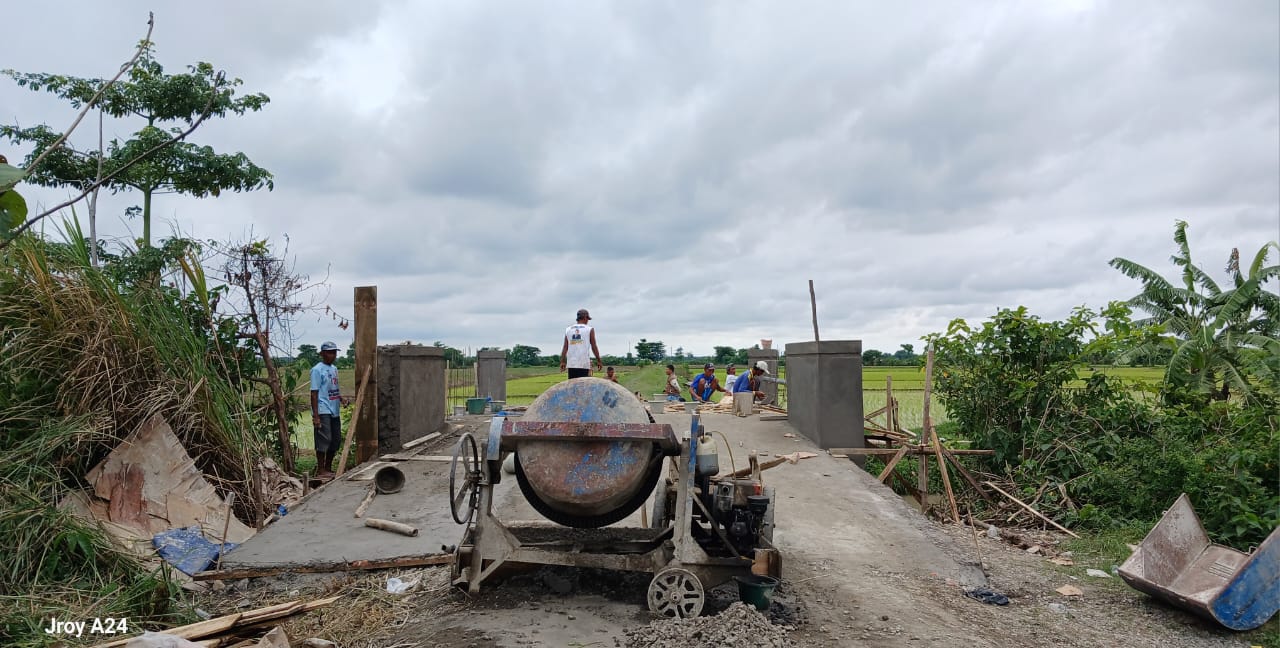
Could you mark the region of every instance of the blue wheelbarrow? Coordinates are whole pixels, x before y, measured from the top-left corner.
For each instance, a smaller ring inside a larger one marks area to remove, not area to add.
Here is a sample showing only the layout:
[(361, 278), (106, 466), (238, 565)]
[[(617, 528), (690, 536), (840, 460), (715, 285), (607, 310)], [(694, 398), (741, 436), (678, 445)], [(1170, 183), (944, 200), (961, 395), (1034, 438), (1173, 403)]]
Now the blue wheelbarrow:
[(1196, 614), (1210, 618), (1233, 630), (1250, 630), (1261, 626), (1280, 609), (1280, 529), (1274, 530), (1256, 550), (1249, 554), (1211, 543), (1185, 492), (1165, 513), (1160, 521), (1147, 535), (1137, 549), (1119, 568), (1119, 575), (1131, 586), (1149, 595)]

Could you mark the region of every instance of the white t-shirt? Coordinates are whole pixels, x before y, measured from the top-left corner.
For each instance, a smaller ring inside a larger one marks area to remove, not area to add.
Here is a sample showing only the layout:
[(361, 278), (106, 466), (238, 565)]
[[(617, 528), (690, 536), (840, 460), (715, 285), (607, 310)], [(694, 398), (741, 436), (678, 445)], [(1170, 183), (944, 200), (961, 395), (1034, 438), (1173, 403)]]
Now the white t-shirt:
[(738, 374), (726, 374), (726, 378), (722, 386), (725, 388), (728, 393), (732, 394), (734, 390), (734, 384), (738, 378)]
[(568, 348), (566, 356), (566, 367), (576, 369), (591, 369), (590, 338), (593, 328), (588, 325), (576, 323), (566, 328), (565, 336), (568, 341)]

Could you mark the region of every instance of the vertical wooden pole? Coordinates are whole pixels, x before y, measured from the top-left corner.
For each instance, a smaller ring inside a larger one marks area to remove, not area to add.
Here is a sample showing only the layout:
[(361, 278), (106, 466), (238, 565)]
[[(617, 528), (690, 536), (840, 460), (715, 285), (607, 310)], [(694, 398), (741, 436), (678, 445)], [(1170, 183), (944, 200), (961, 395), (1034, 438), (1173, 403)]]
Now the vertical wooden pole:
[(886, 375), (886, 428), (892, 432), (898, 431), (897, 422), (897, 414), (892, 391), (892, 375)]
[(923, 453), (924, 445), (918, 446), (922, 451), (917, 454), (918, 464), (918, 483), (917, 488), (920, 502), (921, 512), (923, 513), (927, 512), (929, 505), (928, 475), (928, 455)]
[(368, 373), (368, 387), (370, 392), (365, 398), (366, 402), (359, 412), (359, 418), (353, 421), (351, 434), (355, 435), (357, 443), (357, 463), (362, 463), (378, 455), (378, 397), (377, 382), (378, 378), (377, 357), (377, 286), (361, 286), (354, 289), (356, 364), (356, 376), (362, 376)]
[(816, 298), (813, 280), (808, 281), (811, 300), (811, 307), (813, 327), (814, 329), (815, 342), (820, 341), (817, 317), (816, 312)]

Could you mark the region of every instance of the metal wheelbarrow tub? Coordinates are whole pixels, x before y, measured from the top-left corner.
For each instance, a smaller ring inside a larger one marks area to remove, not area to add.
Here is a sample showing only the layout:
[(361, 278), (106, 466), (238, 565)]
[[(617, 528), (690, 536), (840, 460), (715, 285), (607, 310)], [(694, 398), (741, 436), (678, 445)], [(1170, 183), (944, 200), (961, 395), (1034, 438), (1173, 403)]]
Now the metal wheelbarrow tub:
[(1161, 520), (1147, 535), (1137, 549), (1119, 568), (1119, 575), (1132, 587), (1175, 606), (1212, 619), (1233, 630), (1251, 630), (1263, 624), (1280, 609), (1280, 530), (1274, 530), (1251, 555), (1211, 543), (1185, 492), (1165, 513)]

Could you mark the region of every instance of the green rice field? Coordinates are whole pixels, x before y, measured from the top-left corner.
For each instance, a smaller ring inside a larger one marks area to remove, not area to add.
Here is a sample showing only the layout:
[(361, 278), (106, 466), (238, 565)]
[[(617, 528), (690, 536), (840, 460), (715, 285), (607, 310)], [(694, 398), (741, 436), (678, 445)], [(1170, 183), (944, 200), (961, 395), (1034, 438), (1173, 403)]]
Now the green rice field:
[[(864, 367), (863, 372), (863, 389), (864, 411), (869, 413), (885, 406), (885, 383), (891, 377), (894, 393), (898, 400), (902, 425), (910, 429), (917, 429), (923, 425), (924, 395), (924, 370), (916, 367)], [(527, 405), (550, 386), (567, 379), (556, 367), (508, 368), (507, 405)], [(651, 365), (647, 367), (616, 367), (620, 384), (632, 391), (638, 391), (647, 399), (660, 392), (665, 381), (664, 365)], [(1078, 387), (1094, 372), (1102, 372), (1129, 382), (1155, 384), (1162, 379), (1164, 367), (1095, 367), (1082, 374)], [(455, 382), (465, 380), (466, 384), (453, 387), (449, 393), (449, 407), (465, 404), (466, 399), (475, 395), (474, 385), (470, 380), (470, 370), (457, 371)], [(309, 415), (304, 414), (295, 422), (294, 431), (299, 447), (308, 449), (312, 446)], [(343, 369), (339, 371), (339, 381), (344, 394), (354, 395), (356, 389), (354, 370)], [(946, 410), (934, 399), (930, 407), (931, 417), (936, 424), (948, 421)], [(676, 365), (682, 384), (698, 372), (697, 365)], [(722, 368), (716, 373), (723, 383), (724, 375)]]

